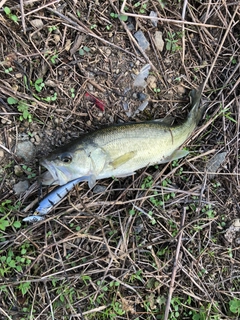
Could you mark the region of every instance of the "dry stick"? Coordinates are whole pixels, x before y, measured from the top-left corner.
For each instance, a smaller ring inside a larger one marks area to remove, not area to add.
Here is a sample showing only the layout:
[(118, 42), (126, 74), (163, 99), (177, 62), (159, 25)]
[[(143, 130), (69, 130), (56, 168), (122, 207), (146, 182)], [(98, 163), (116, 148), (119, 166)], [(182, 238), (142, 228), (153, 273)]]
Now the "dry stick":
[(162, 22), (166, 22), (178, 24), (183, 24), (192, 25), (201, 26), (209, 28), (214, 28), (212, 27), (223, 29), (223, 27), (220, 27), (216, 25), (212, 25), (201, 23), (192, 22), (179, 20), (170, 19), (153, 17), (139, 14), (132, 14), (124, 11), (124, 8), (126, 4), (126, 0), (124, 0), (120, 10), (120, 13), (124, 14), (122, 15), (138, 18), (149, 19), (154, 20), (158, 20)]
[(24, 5), (23, 0), (20, 0), (20, 5), (21, 17), (22, 23), (23, 33), (26, 34), (26, 29), (25, 18), (24, 9)]
[(234, 20), (236, 14), (238, 10), (239, 5), (237, 5), (231, 20), (225, 33), (222, 40), (215, 57), (213, 62), (211, 66), (207, 76), (204, 82), (203, 87), (203, 89), (206, 85), (211, 74), (213, 69), (215, 66), (217, 60), (222, 48), (228, 34), (232, 26), (232, 24)]
[(8, 315), (0, 306), (0, 310), (1, 314), (7, 317), (7, 319), (11, 320), (13, 318), (9, 316)]
[[(185, 26), (183, 23), (182, 28), (182, 44), (183, 48), (182, 53), (182, 63), (184, 66), (185, 67), (184, 61), (185, 57)], [(188, 0), (184, 0), (182, 12), (182, 18), (183, 22), (185, 20), (186, 10), (188, 2)]]
[[(238, 176), (239, 160), (239, 155), (238, 157), (239, 149), (239, 139), (237, 139), (236, 146), (237, 146), (236, 151), (237, 149), (236, 160), (237, 164), (236, 168), (237, 172), (237, 176), (238, 186), (240, 185), (240, 180), (239, 182)], [(237, 132), (238, 130), (237, 135), (238, 136), (239, 136), (240, 120), (240, 99), (238, 96), (238, 102), (237, 99), (236, 94), (235, 92), (236, 101), (238, 105), (239, 110), (238, 111), (238, 119)]]
[(179, 255), (182, 241), (183, 228), (185, 220), (186, 213), (186, 209), (184, 206), (181, 222), (180, 228), (181, 226), (181, 230), (179, 233), (178, 243), (177, 245), (175, 257), (174, 265), (172, 273), (171, 281), (169, 289), (168, 299), (167, 300), (165, 312), (164, 316), (164, 320), (167, 320), (168, 318), (170, 307), (171, 300), (174, 289), (174, 284), (177, 271)]
[(0, 7), (1, 9), (7, 0), (2, 0), (0, 3)]

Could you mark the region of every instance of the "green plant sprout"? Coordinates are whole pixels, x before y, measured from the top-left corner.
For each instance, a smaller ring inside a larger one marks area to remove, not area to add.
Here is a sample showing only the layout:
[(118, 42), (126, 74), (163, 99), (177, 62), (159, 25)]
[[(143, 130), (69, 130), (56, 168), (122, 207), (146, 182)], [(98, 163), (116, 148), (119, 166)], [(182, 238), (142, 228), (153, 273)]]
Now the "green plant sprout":
[(123, 14), (119, 15), (118, 18), (122, 21), (126, 22), (128, 20), (128, 16), (127, 16)]
[(52, 56), (51, 55), (50, 60), (52, 64), (56, 64), (56, 59), (58, 58), (58, 54), (56, 54)]
[(8, 7), (4, 7), (4, 11), (8, 18), (12, 20), (14, 22), (18, 24), (18, 17), (16, 15), (12, 14), (11, 9)]
[(233, 313), (238, 315), (239, 317), (240, 313), (240, 299), (237, 299), (235, 298), (229, 302), (230, 310)]
[(224, 108), (226, 109), (222, 109), (219, 114), (220, 115), (222, 115), (229, 120), (234, 123), (237, 124), (237, 121), (231, 117), (231, 113), (232, 114), (229, 110), (229, 108)]
[(168, 38), (165, 39), (167, 43), (166, 44), (166, 50), (173, 52), (173, 53), (181, 49), (181, 45), (180, 47), (177, 43), (179, 39), (180, 38), (182, 37), (182, 33), (180, 32), (174, 33), (168, 32), (167, 35), (168, 33)]
[(215, 216), (215, 212), (212, 208), (210, 204), (209, 205), (205, 205), (204, 209), (203, 207), (201, 211), (206, 214), (209, 218), (214, 218)]
[(22, 282), (24, 283), (20, 283), (18, 286), (18, 288), (21, 292), (23, 296), (28, 292), (31, 286), (31, 283), (29, 282)]
[(111, 12), (110, 15), (110, 17), (115, 18), (115, 19), (118, 18), (118, 14), (116, 13)]
[(58, 29), (56, 26), (50, 26), (48, 29), (48, 30), (50, 33)]
[(56, 92), (52, 95), (54, 96), (49, 96), (45, 98), (43, 98), (41, 99), (47, 102), (53, 102), (57, 100), (57, 93)]
[(141, 189), (147, 189), (152, 187), (153, 183), (154, 183), (153, 178), (152, 176), (146, 176), (148, 177), (144, 178), (143, 183), (141, 185)]
[(32, 116), (29, 111), (29, 105), (23, 100), (18, 100), (12, 97), (8, 97), (7, 101), (9, 105), (13, 105), (16, 104), (17, 106), (18, 111), (22, 113), (23, 114), (19, 116), (20, 121), (27, 120), (30, 124), (32, 121)]
[(25, 165), (23, 165), (22, 168), (25, 172), (26, 174), (27, 172), (27, 178), (30, 179), (36, 177), (36, 174), (32, 172), (32, 169)]
[(13, 68), (11, 67), (7, 68), (9, 69), (4, 69), (4, 72), (7, 74), (11, 73), (13, 70)]
[(85, 46), (84, 47), (79, 49), (79, 53), (82, 57), (83, 56), (87, 53), (90, 52), (91, 49), (89, 47)]
[(35, 81), (34, 86), (37, 92), (41, 92), (43, 88), (45, 85), (42, 78), (39, 78)]
[(75, 90), (76, 89), (72, 88), (70, 89), (71, 97), (71, 98), (75, 98)]
[(139, 0), (138, 2), (134, 4), (135, 9), (136, 8), (139, 8), (139, 13), (143, 14), (146, 13), (147, 5), (147, 3), (141, 4), (141, 3)]

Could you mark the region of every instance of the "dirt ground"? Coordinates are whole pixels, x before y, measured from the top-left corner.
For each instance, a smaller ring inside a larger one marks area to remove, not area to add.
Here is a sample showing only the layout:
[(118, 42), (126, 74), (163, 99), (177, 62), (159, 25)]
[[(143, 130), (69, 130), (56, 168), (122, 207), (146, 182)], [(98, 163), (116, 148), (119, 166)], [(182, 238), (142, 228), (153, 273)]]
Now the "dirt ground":
[[(84, 320), (97, 319), (165, 319), (218, 320), (239, 319), (240, 313), (240, 226), (239, 135), (240, 113), (240, 6), (238, 1), (184, 1), (142, 0), (46, 1), (28, 0), (19, 2), (2, 0), (0, 4), (0, 256), (0, 319), (80, 319)], [(141, 169), (135, 175), (123, 178), (99, 180), (92, 190), (87, 183), (78, 184), (40, 223), (26, 223), (22, 219), (32, 214), (40, 199), (54, 188), (40, 185), (39, 177), (44, 168), (39, 166), (39, 160), (60, 146), (86, 132), (90, 132), (104, 125), (159, 119), (171, 115), (177, 123), (186, 117), (189, 110), (189, 92), (204, 82), (203, 103), (207, 101), (206, 112), (198, 127), (184, 145), (189, 151), (187, 157), (167, 164)], [(144, 87), (133, 86), (135, 77), (147, 63), (151, 68)], [(143, 44), (137, 38), (137, 31), (141, 35)], [(149, 103), (143, 107), (143, 100)]]

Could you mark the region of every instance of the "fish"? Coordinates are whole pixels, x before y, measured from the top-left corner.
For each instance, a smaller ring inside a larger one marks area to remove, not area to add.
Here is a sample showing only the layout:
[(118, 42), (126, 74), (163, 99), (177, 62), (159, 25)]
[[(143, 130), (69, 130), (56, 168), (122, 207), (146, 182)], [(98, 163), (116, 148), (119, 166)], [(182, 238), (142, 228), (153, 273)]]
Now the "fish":
[(71, 191), (79, 182), (84, 181), (85, 181), (85, 177), (81, 177), (69, 182), (66, 184), (56, 188), (53, 190), (48, 194), (40, 201), (38, 206), (35, 210), (33, 214), (23, 219), (24, 222), (38, 222), (44, 220), (46, 215)]
[[(47, 169), (47, 178), (44, 182), (44, 174), (42, 180), (43, 184), (53, 183), (54, 184), (63, 185), (75, 179), (82, 177), (87, 181), (90, 188), (92, 188), (97, 180), (112, 177), (123, 177), (133, 175), (139, 169), (149, 166), (164, 163), (187, 156), (188, 151), (179, 149), (190, 136), (198, 124), (203, 115), (204, 109), (201, 105), (201, 98), (203, 86), (200, 86), (198, 90), (194, 89), (190, 92), (191, 109), (186, 119), (180, 124), (171, 124), (166, 120), (157, 120), (141, 122), (134, 122), (112, 125), (81, 135), (80, 137), (51, 153), (47, 158), (40, 161), (41, 165)], [(49, 179), (50, 172), (51, 179)]]

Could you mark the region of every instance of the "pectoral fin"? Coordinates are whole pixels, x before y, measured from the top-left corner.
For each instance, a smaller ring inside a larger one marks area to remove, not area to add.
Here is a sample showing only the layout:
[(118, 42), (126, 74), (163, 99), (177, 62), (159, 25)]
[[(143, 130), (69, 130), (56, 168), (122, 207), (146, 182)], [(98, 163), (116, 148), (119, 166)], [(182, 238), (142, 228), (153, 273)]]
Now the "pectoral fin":
[(186, 156), (187, 154), (188, 156), (189, 151), (185, 150), (177, 150), (174, 152), (173, 153), (170, 158), (170, 161), (179, 159)]
[(96, 182), (96, 176), (92, 174), (92, 175), (89, 176), (87, 180), (88, 182), (89, 188), (92, 189)]
[(132, 151), (128, 152), (118, 157), (111, 162), (109, 164), (115, 169), (122, 165), (134, 157), (136, 153), (135, 151)]

